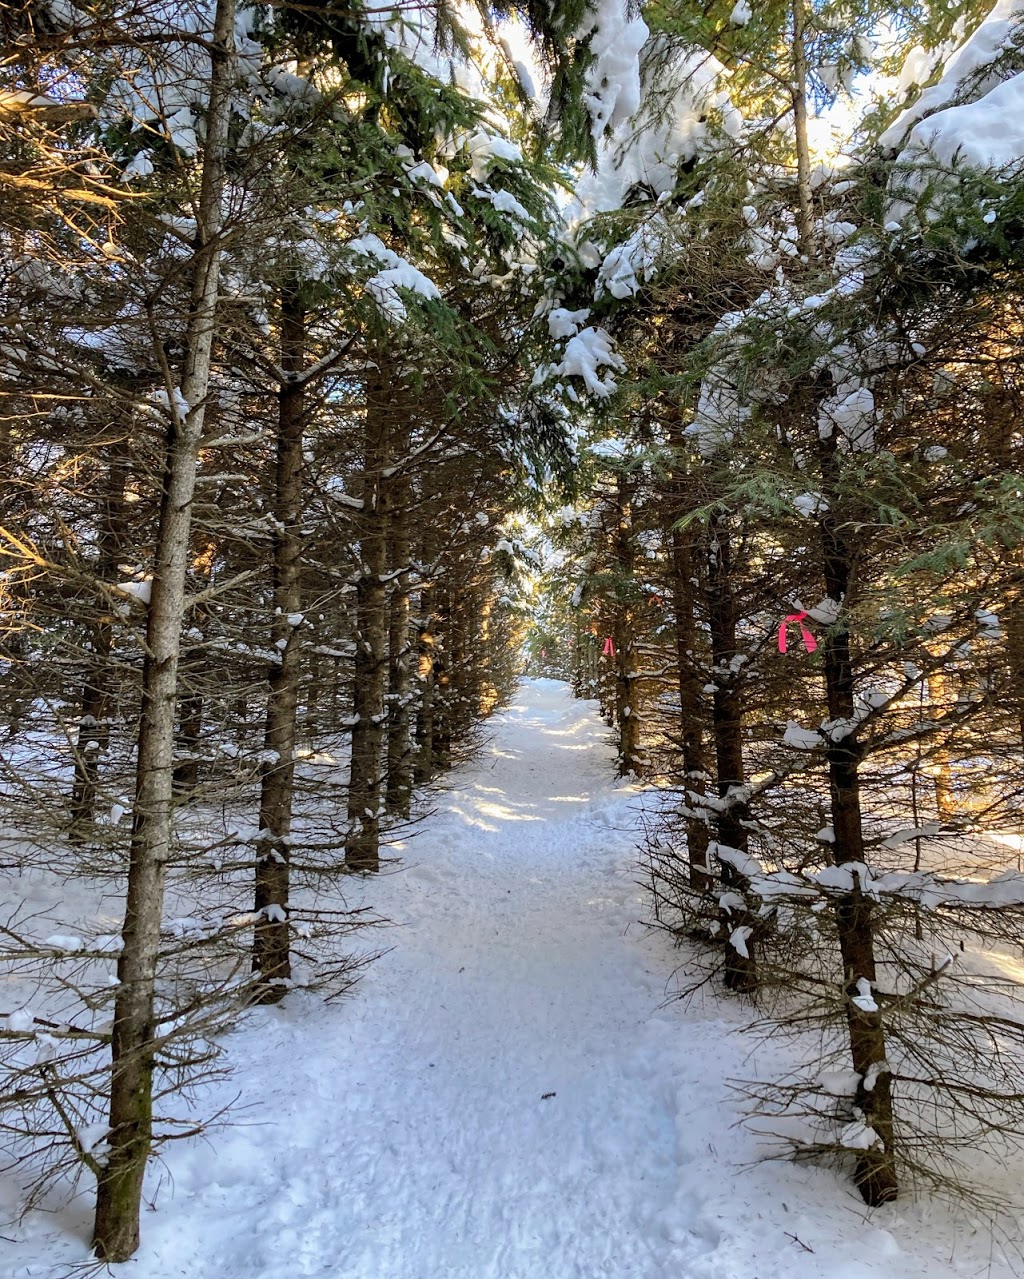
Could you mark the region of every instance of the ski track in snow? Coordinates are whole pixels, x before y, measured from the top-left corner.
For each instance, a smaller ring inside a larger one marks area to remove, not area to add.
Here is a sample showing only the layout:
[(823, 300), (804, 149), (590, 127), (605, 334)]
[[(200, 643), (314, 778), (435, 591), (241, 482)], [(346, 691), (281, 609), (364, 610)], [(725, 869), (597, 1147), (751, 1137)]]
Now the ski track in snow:
[[(843, 1178), (823, 1169), (752, 1161), (758, 1152), (750, 1134), (733, 1126), (738, 1112), (724, 1081), (779, 1067), (778, 1051), (732, 1033), (747, 1014), (731, 1000), (690, 1008), (664, 1001), (682, 954), (640, 924), (649, 907), (638, 880), (636, 823), (643, 794), (615, 780), (608, 733), (590, 704), (571, 701), (564, 684), (526, 680), (517, 702), (490, 724), (490, 738), (474, 762), (458, 771), (419, 835), (399, 850), (401, 869), (357, 883), (348, 902), (372, 904), (398, 926), (377, 939), (393, 948), (370, 968), (353, 996), (333, 1006), (296, 994), (279, 1008), (254, 1010), (227, 1042), (236, 1074), (199, 1097), (203, 1113), (239, 1094), (233, 1122), (197, 1143), (176, 1143), (146, 1183), (157, 1210), (144, 1212), (142, 1249), (125, 1271), (138, 1279), (301, 1279), (778, 1279), (931, 1279), (982, 1274), (1001, 1279), (1019, 1268), (993, 1254), (984, 1229), (959, 1226), (937, 1205), (898, 1205), (868, 1216)], [(37, 1212), (0, 1232), (4, 1277), (54, 1276), (86, 1255), (89, 1197), (53, 1214)]]

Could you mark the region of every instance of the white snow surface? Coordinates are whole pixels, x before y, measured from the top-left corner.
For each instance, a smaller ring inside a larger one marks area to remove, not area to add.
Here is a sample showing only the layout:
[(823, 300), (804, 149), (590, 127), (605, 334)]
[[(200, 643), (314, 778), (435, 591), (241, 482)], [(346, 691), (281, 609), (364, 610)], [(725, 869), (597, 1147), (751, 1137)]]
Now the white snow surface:
[[(634, 82), (624, 95), (615, 79), (597, 97), (597, 106), (591, 106), (594, 121), (610, 118), (607, 112), (601, 115), (601, 95), (614, 102), (611, 133), (599, 141), (596, 168), (582, 174), (566, 213), (569, 223), (622, 207), (625, 196), (637, 184), (648, 186), (655, 196), (667, 195), (675, 188), (680, 164), (697, 156), (709, 139), (708, 117), (713, 112), (721, 114), (724, 133), (737, 138), (742, 122), (724, 87), (725, 69), (718, 60), (704, 52), (688, 51), (658, 65), (657, 94), (644, 103), (640, 81)], [(633, 47), (626, 41), (622, 51), (628, 55)], [(627, 115), (622, 112), (626, 103), (633, 108)], [(637, 88), (641, 88), (641, 96), (633, 101)]]
[[(522, 684), (518, 700), (489, 725), (491, 735), (474, 762), (458, 771), (417, 837), (399, 848), (394, 872), (352, 882), (348, 904), (368, 903), (394, 920), (383, 955), (348, 1000), (327, 1006), (310, 994), (292, 992), (280, 1007), (253, 1010), (226, 1042), (235, 1076), (199, 1092), (200, 1114), (238, 1097), (232, 1124), (198, 1142), (178, 1141), (150, 1171), (141, 1250), (128, 1269), (134, 1279), (302, 1279), (800, 1279), (944, 1279), (977, 1274), (1004, 1279), (1015, 1273), (974, 1220), (957, 1222), (939, 1205), (906, 1201), (869, 1214), (841, 1174), (805, 1165), (759, 1163), (756, 1137), (735, 1125), (739, 1107), (728, 1078), (779, 1077), (801, 1049), (763, 1044), (735, 1033), (752, 1018), (746, 1004), (707, 993), (699, 1004), (665, 1003), (685, 954), (637, 922), (650, 908), (638, 878), (635, 846), (640, 809), (658, 797), (613, 780), (614, 753), (593, 704), (572, 701), (564, 684), (539, 679)], [(91, 1197), (17, 1221), (13, 1182), (0, 1177), (0, 1277), (53, 1279), (86, 1256)]]
[(1021, 50), (1024, 40), (1024, 0), (996, 0), (985, 19), (948, 59), (938, 80), (880, 136), (881, 147), (899, 151), (898, 166), (919, 166), (917, 171), (901, 175), (894, 185), (897, 195), (888, 208), (888, 216), (900, 225), (913, 212), (917, 193), (927, 196), (922, 213), (927, 220), (938, 216), (943, 197), (929, 189), (937, 181), (941, 190), (949, 186), (952, 169), (1017, 170), (1024, 158), (1024, 129), (1021, 122), (1024, 105), (1024, 76), (1021, 72)]
[(618, 389), (613, 373), (625, 371), (625, 362), (614, 348), (614, 340), (603, 328), (588, 326), (569, 338), (564, 348), (559, 364), (539, 365), (533, 377), (533, 386), (541, 385), (551, 377), (580, 377), (588, 394), (598, 399), (610, 397)]
[(645, 23), (618, 0), (591, 0), (576, 33), (577, 39), (591, 38), (589, 46), (595, 62), (587, 69), (584, 99), (591, 117), (593, 137), (598, 140), (605, 132), (630, 119), (639, 108), (641, 97), (639, 54), (647, 40), (649, 31)]
[(1024, 3), (1020, 0), (997, 0), (978, 26), (948, 58), (936, 83), (922, 92), (911, 106), (897, 117), (879, 139), (880, 147), (895, 149), (902, 143), (906, 146), (906, 135), (918, 122), (945, 109), (966, 90), (972, 97), (981, 98), (1004, 78), (996, 69), (1001, 58), (1012, 44), (1015, 31), (1024, 18)]

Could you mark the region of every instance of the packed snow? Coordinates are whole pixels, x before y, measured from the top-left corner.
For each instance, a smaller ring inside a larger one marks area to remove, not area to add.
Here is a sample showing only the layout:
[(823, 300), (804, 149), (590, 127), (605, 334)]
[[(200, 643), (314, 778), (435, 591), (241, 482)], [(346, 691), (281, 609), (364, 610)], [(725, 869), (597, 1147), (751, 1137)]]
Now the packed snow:
[[(599, 1279), (944, 1279), (979, 1274), (1008, 1279), (1020, 1259), (1004, 1260), (986, 1229), (933, 1203), (905, 1201), (868, 1214), (841, 1171), (757, 1160), (763, 1149), (743, 1126), (729, 1079), (775, 1078), (799, 1065), (800, 1046), (768, 1044), (738, 1033), (752, 1019), (747, 1003), (708, 992), (689, 1005), (671, 1001), (687, 956), (641, 923), (650, 908), (637, 868), (638, 821), (659, 794), (614, 781), (614, 749), (592, 703), (574, 702), (562, 683), (527, 680), (472, 762), (458, 771), (415, 837), (398, 845), (385, 874), (345, 882), (348, 904), (370, 904), (394, 921), (377, 959), (352, 997), (333, 1006), (295, 990), (280, 1007), (253, 1010), (226, 1041), (235, 1076), (199, 1090), (194, 1113), (207, 1115), (235, 1101), (230, 1121), (199, 1140), (178, 1141), (149, 1171), (141, 1250), (130, 1266), (135, 1279), (201, 1275), (205, 1279)], [(91, 1195), (17, 1219), (16, 1184), (0, 1179), (0, 1277), (55, 1279), (86, 1257)], [(842, 1138), (854, 1152), (872, 1143), (873, 1132), (855, 1116)], [(98, 1124), (79, 1134), (84, 1146), (102, 1153), (105, 1130)], [(849, 1096), (849, 1080), (837, 1078), (830, 1092)], [(24, 1009), (9, 1024), (32, 1024)]]

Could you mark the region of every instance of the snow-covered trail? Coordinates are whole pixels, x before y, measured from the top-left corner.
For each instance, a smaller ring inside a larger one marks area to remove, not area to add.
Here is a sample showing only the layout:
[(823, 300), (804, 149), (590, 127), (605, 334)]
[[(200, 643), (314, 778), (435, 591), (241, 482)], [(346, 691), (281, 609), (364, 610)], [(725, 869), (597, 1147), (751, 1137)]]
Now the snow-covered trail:
[[(667, 973), (646, 963), (631, 811), (614, 788), (607, 731), (590, 709), (571, 702), (564, 686), (536, 681), (500, 720), (479, 758), (462, 772), (423, 834), (402, 851), (404, 869), (363, 889), (400, 927), (386, 938), (394, 949), (371, 970), (355, 998), (308, 1025), (308, 1007), (265, 1015), (266, 1084), (284, 1114), (257, 1142), (269, 1157), (266, 1168), (253, 1168), (251, 1136), (232, 1132), (216, 1141), (221, 1172), (233, 1146), (249, 1192), (241, 1237), (220, 1227), (221, 1243), (202, 1257), (205, 1275), (329, 1275), (354, 1279), (579, 1279), (625, 1275), (677, 1275), (708, 1243), (688, 1230), (692, 1214), (680, 1196), (674, 1087), (650, 1072), (672, 1027), (651, 1014), (662, 1000)], [(206, 1195), (206, 1174), (194, 1187), (197, 1200)]]
[[(754, 1139), (740, 1128), (727, 1078), (780, 1073), (793, 1059), (733, 1032), (750, 1014), (734, 1000), (688, 1008), (664, 1001), (681, 954), (638, 922), (649, 910), (637, 878), (636, 821), (643, 794), (615, 781), (607, 731), (589, 704), (573, 702), (563, 684), (527, 680), (516, 703), (490, 724), (490, 740), (473, 763), (460, 770), (415, 839), (400, 851), (401, 869), (356, 883), (354, 895), (394, 921), (389, 953), (372, 965), (353, 997), (333, 1006), (296, 994), (279, 1008), (254, 1010), (227, 1042), (236, 1074), (197, 1099), (202, 1114), (239, 1094), (233, 1122), (201, 1143), (179, 1143), (152, 1172), (142, 1249), (128, 1269), (138, 1279), (301, 1279), (826, 1279), (938, 1279), (981, 1274), (1005, 1279), (1018, 1268), (997, 1259), (983, 1230), (955, 1226), (942, 1209), (899, 1204), (867, 1218), (850, 1186), (824, 1169), (757, 1164)], [(55, 1215), (32, 1213), (0, 1247), (0, 1276), (50, 1276), (85, 1256), (90, 1204), (85, 1200)]]

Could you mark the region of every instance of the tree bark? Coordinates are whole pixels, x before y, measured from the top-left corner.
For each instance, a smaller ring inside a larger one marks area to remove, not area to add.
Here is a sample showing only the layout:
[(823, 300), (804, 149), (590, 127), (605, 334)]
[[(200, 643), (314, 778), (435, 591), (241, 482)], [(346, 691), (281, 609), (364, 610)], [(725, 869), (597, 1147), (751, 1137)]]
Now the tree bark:
[(420, 568), (421, 578), (417, 606), (417, 705), (416, 710), (414, 780), (417, 785), (428, 784), (434, 773), (436, 617), (435, 561), (438, 550), (437, 529), (427, 505), (420, 552)]
[[(395, 575), (389, 601), (388, 646), (388, 694), (386, 807), (389, 812), (404, 818), (410, 815), (413, 784), (413, 762), (411, 732), (411, 664), (412, 656), (411, 633), (410, 568), (411, 540), (410, 525), (411, 485), (405, 473), (401, 471), (390, 480), (392, 491), (388, 559)], [(396, 458), (401, 458), (407, 450), (409, 441), (408, 420), (404, 415), (395, 433), (394, 451)]]
[(271, 646), (280, 656), (268, 667), (268, 695), (256, 861), (254, 907), (258, 919), (254, 930), (253, 970), (259, 977), (258, 1002), (276, 1003), (285, 995), (290, 975), (289, 881), (299, 687), (301, 675), (301, 648), (298, 621), (301, 617), (301, 543), (303, 447), (306, 405), (302, 375), (305, 359), (305, 311), (294, 289), (285, 289), (281, 300), (280, 365), (285, 377), (278, 394), (277, 459), (273, 508), (274, 528)]
[(176, 741), (176, 760), (173, 776), (173, 784), (176, 794), (186, 794), (199, 784), (199, 767), (198, 750), (201, 738), (205, 707), (205, 701), (202, 689), (194, 681), (203, 668), (204, 658), (200, 648), (185, 649), (180, 665), (179, 676), (179, 708)]
[(709, 892), (714, 882), (708, 863), (709, 834), (705, 813), (699, 812), (699, 797), (704, 794), (706, 782), (706, 762), (704, 754), (704, 728), (701, 713), (703, 683), (695, 656), (697, 641), (696, 615), (697, 545), (696, 526), (692, 525), (685, 530), (673, 525), (670, 535), (672, 587), (674, 605), (677, 675), (680, 704), (680, 729), (683, 781), (686, 791), (686, 825), (687, 853), (691, 886), (699, 893)]
[[(737, 614), (732, 576), (732, 536), (729, 513), (719, 507), (711, 516), (709, 531), (708, 586), (712, 665), (714, 686), (712, 720), (714, 737), (718, 796), (731, 801), (717, 813), (716, 830), (719, 844), (747, 852), (746, 805), (735, 798), (734, 789), (743, 785), (745, 778), (742, 727), (742, 707), (734, 661), (737, 654)], [(755, 990), (758, 982), (754, 945), (758, 922), (748, 906), (723, 911), (722, 923), (725, 934), (725, 986), (743, 993)], [(722, 880), (726, 887), (744, 900), (750, 884), (732, 866), (722, 863)], [(744, 937), (743, 950), (738, 946), (739, 938)]]
[(793, 32), (793, 67), (794, 79), (792, 90), (797, 166), (798, 210), (798, 227), (801, 251), (808, 255), (813, 252), (815, 241), (812, 196), (810, 150), (808, 133), (807, 100), (808, 71), (805, 38), (806, 0), (792, 0)]
[(305, 684), (305, 697), (303, 721), (303, 733), (306, 742), (315, 742), (321, 730), (320, 703), (324, 678), (322, 655), (314, 644), (307, 651), (307, 672)]
[(1011, 682), (1011, 696), (1014, 709), (1020, 743), (1024, 748), (1024, 592), (1018, 583), (1016, 594), (1008, 601), (1003, 617), (1006, 639), (1006, 649), (1007, 661)]
[[(866, 1011), (854, 1000), (863, 993), (857, 984), (863, 980), (874, 986), (877, 977), (874, 951), (873, 902), (862, 891), (860, 874), (851, 868), (854, 890), (838, 897), (836, 919), (844, 975), (843, 986), (853, 1069), (860, 1077), (855, 1102), (882, 1144), (858, 1154), (855, 1181), (865, 1202), (873, 1206), (896, 1199), (898, 1191), (894, 1152), (894, 1133), (890, 1075), (887, 1067), (884, 1030), (880, 1011)], [(830, 505), (820, 522), (826, 595), (841, 606), (839, 621), (825, 632), (822, 650), (829, 720), (855, 718), (855, 679), (847, 621), (855, 551), (844, 528), (839, 489), (839, 459), (834, 438), (821, 442), (823, 491)], [(836, 865), (863, 865), (864, 853), (859, 768), (864, 749), (853, 732), (839, 741), (830, 741), (826, 751), (835, 839), (832, 849)], [(863, 1080), (877, 1074), (873, 1088), (866, 1090)]]
[[(113, 643), (113, 622), (110, 601), (104, 598), (100, 601), (89, 639), (90, 659), (84, 682), (75, 756), (71, 804), (71, 832), (74, 839), (82, 838), (95, 822), (100, 760), (110, 745), (113, 681), (110, 657)], [(98, 582), (109, 586), (114, 582), (120, 551), (125, 539), (125, 495), (128, 473), (122, 442), (111, 443), (112, 456), (107, 471), (100, 523), (97, 571)]]
[(107, 1159), (99, 1178), (92, 1244), (98, 1258), (115, 1263), (129, 1258), (138, 1247), (143, 1180), (152, 1142), (152, 1082), (156, 1036), (155, 989), (166, 867), (173, 840), (173, 765), (177, 679), (198, 452), (210, 383), (218, 296), (225, 161), (234, 74), (235, 0), (217, 0), (211, 52), (211, 78), (185, 348), (186, 352), (180, 388), (184, 411), (176, 406), (175, 388), (168, 387), (171, 405), (147, 633), (126, 908), (112, 1035), (112, 1068)]
[(438, 574), (435, 644), (433, 656), (434, 678), (433, 721), (433, 761), (435, 772), (445, 771), (450, 765), (453, 740), (453, 700), (455, 693), (453, 682), (453, 670), (457, 656), (453, 631), (453, 611), (450, 580), (451, 566), (447, 564)]
[[(936, 813), (942, 822), (956, 820), (958, 810), (954, 786), (952, 763), (946, 742), (940, 739), (931, 747), (928, 771), (933, 777)], [(934, 671), (927, 677), (926, 684), (929, 702), (933, 712), (939, 717), (949, 712), (955, 696), (949, 688), (949, 681), (941, 671)]]
[(617, 725), (616, 715), (618, 682), (617, 677), (617, 665), (614, 655), (606, 650), (609, 638), (614, 648), (615, 623), (615, 610), (607, 601), (602, 601), (599, 611), (598, 640), (600, 654), (597, 681), (597, 695), (602, 717), (609, 727), (614, 729)]
[(641, 746), (641, 718), (637, 694), (636, 632), (633, 603), (636, 587), (634, 579), (635, 553), (632, 524), (633, 489), (626, 475), (621, 473), (616, 477), (615, 508), (615, 524), (612, 535), (612, 551), (616, 572), (613, 630), (615, 686), (615, 722), (618, 734), (618, 775), (623, 777), (633, 775), (640, 777), (645, 772)]
[(446, 695), (444, 701), (444, 769), (450, 767), (452, 762), (452, 748), (463, 739), (471, 723), (470, 704), (471, 700), (472, 676), (468, 628), (469, 583), (452, 580), (448, 586), (447, 631), (447, 651), (448, 655)]
[[(1001, 624), (1005, 637), (1005, 653), (1010, 682), (1009, 694), (1014, 711), (1020, 744), (1024, 747), (1024, 559), (1020, 546), (1008, 551), (1015, 569), (1013, 586), (1008, 592), (1001, 615)], [(985, 413), (995, 469), (1018, 474), (1022, 463), (1019, 426), (1020, 415), (1017, 397), (1007, 393), (1007, 386), (996, 384), (986, 398)], [(936, 800), (941, 802), (937, 787)]]
[(414, 770), (414, 779), (417, 785), (426, 785), (434, 775), (435, 701), (435, 680), (436, 620), (432, 610), (432, 590), (421, 590), (419, 602), (420, 618), (417, 631), (417, 676), (419, 687), (416, 720), (416, 750)]
[(367, 375), (362, 484), (362, 508), (357, 518), (361, 556), (361, 562), (356, 586), (352, 740), (348, 811), (350, 827), (346, 843), (345, 865), (353, 871), (378, 871), (379, 865), (382, 766), (387, 668), (387, 600), (386, 589), (388, 514), (384, 471), (389, 461), (390, 407), (379, 371)]

